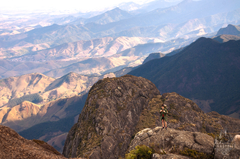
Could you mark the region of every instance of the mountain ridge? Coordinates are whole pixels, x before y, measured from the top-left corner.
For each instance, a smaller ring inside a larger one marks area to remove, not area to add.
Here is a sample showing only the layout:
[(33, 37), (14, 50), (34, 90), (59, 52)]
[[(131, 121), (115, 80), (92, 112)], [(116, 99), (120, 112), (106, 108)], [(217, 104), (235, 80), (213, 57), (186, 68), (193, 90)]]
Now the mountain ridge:
[[(160, 59), (155, 59), (150, 62), (146, 63), (129, 73), (130, 74), (144, 77), (150, 80), (157, 85), (158, 89), (164, 92), (176, 92), (186, 97), (191, 98), (197, 98), (201, 100), (208, 100), (213, 99), (214, 103), (211, 103), (211, 110), (218, 111), (219, 113), (223, 113), (230, 114), (235, 111), (238, 111), (237, 104), (233, 102), (237, 102), (239, 92), (235, 89), (237, 85), (236, 79), (239, 79), (238, 74), (239, 68), (238, 59), (239, 41), (229, 41), (224, 43), (220, 43), (212, 39), (204, 38), (200, 38), (179, 53), (170, 57), (164, 57)], [(223, 95), (223, 85), (226, 90), (227, 94), (231, 94), (231, 100), (229, 101), (228, 97)], [(233, 78), (226, 75), (230, 72), (232, 71)], [(233, 83), (227, 87), (224, 83), (229, 83)], [(230, 109), (223, 105), (232, 105)], [(218, 98), (213, 96), (213, 94), (218, 94)], [(220, 99), (220, 96), (225, 97)], [(198, 94), (196, 91), (193, 90), (198, 90)], [(153, 68), (150, 71), (149, 68)], [(197, 87), (201, 85), (201, 88)], [(196, 95), (193, 95), (195, 91)], [(230, 50), (226, 52), (229, 48)]]

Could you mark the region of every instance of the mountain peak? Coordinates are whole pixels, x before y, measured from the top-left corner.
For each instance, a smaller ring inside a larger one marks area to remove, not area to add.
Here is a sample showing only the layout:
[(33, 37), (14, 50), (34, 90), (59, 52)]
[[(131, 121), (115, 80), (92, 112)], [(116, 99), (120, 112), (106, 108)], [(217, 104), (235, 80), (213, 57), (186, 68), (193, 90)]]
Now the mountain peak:
[(223, 28), (222, 28), (218, 31), (216, 36), (223, 35), (224, 34), (233, 35), (240, 36), (240, 26), (229, 24), (227, 27)]
[[(169, 136), (174, 134), (179, 140), (178, 144), (184, 141), (188, 148), (200, 151), (206, 154), (211, 155), (214, 148), (214, 139), (206, 133), (217, 133), (227, 128), (230, 132), (235, 134), (239, 132), (240, 128), (240, 120), (236, 120), (230, 117), (222, 116), (215, 118), (203, 112), (194, 102), (175, 93), (165, 93), (161, 95), (155, 85), (150, 81), (144, 78), (130, 75), (126, 75), (118, 78), (107, 78), (100, 80), (93, 85), (89, 92), (84, 108), (79, 116), (78, 121), (70, 130), (64, 146), (63, 155), (69, 157), (82, 157), (102, 159), (109, 158), (124, 157), (128, 149), (134, 149), (136, 146), (132, 139), (147, 145), (156, 141), (155, 135), (159, 137), (157, 144), (162, 141), (161, 135), (168, 134), (166, 144), (164, 150), (167, 154), (171, 153), (171, 140), (177, 141)], [(159, 110), (163, 103), (167, 105), (169, 122), (168, 123), (169, 129), (161, 131), (160, 115)], [(191, 145), (189, 141), (185, 142), (188, 134), (191, 134)], [(179, 146), (175, 145), (177, 149), (184, 150), (185, 145)], [(202, 138), (210, 141), (204, 144), (199, 139)], [(144, 135), (141, 131), (150, 130)], [(179, 134), (185, 134), (187, 135), (177, 135), (175, 132)], [(168, 132), (174, 133), (169, 135)], [(229, 121), (229, 123), (221, 121)], [(196, 142), (197, 146), (194, 144)]]
[[(76, 156), (79, 154), (91, 154), (88, 158), (116, 158), (112, 156), (124, 156), (134, 132), (133, 128), (137, 123), (142, 110), (147, 107), (148, 101), (154, 97), (160, 94), (156, 87), (150, 81), (143, 78), (127, 75), (116, 78), (107, 78), (100, 80), (92, 86), (89, 92), (88, 98), (79, 118), (80, 124), (75, 125), (69, 134), (66, 140), (63, 152), (64, 156)], [(109, 147), (110, 144), (118, 145), (122, 143), (121, 149), (115, 146)], [(75, 143), (75, 141), (80, 145), (71, 145), (71, 143)], [(74, 135), (79, 133), (78, 137), (73, 137)], [(97, 154), (101, 154), (101, 156), (96, 157)], [(76, 130), (81, 130), (78, 132), (73, 132)], [(86, 145), (82, 144), (86, 143)]]
[[(158, 88), (161, 92), (176, 92), (188, 98), (193, 98), (201, 104), (201, 108), (209, 111), (208, 108), (213, 111), (217, 111), (223, 114), (230, 114), (236, 111), (239, 111), (237, 103), (239, 98), (240, 90), (231, 91), (238, 87), (240, 88), (239, 80), (240, 80), (239, 58), (240, 54), (239, 55), (240, 47), (239, 49), (240, 40), (236, 41), (229, 41), (225, 43), (221, 43), (213, 39), (207, 38), (199, 38), (198, 40), (186, 47), (179, 53), (172, 56), (160, 58), (144, 64), (140, 66), (128, 74), (130, 74), (146, 78), (152, 81)], [(231, 110), (223, 103), (229, 103), (226, 105), (231, 105)], [(229, 94), (226, 98), (220, 98), (224, 95)], [(235, 74), (230, 78), (229, 73)], [(230, 83), (230, 85), (224, 85), (224, 83)]]

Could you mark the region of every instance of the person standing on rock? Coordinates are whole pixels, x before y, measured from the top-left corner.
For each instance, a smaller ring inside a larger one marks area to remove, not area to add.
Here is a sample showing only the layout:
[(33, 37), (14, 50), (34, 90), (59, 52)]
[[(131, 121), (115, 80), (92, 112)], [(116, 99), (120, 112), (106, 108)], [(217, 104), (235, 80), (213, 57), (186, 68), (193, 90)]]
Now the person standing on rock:
[(162, 123), (162, 129), (165, 129), (163, 128), (167, 129), (167, 113), (168, 115), (167, 105), (166, 104), (162, 104), (160, 112), (160, 114), (161, 118), (160, 116)]

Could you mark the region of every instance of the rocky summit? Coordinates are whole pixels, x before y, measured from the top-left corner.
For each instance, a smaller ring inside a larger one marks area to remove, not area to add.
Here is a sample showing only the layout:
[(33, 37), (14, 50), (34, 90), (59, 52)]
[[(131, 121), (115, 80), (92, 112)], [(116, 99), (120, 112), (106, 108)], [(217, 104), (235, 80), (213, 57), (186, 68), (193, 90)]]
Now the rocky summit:
[(153, 83), (146, 79), (129, 75), (128, 75), (117, 78), (107, 78), (100, 80), (90, 88), (89, 94), (84, 107), (78, 119), (78, 123), (74, 125), (70, 131), (66, 140), (63, 152), (64, 156), (69, 157), (77, 157), (81, 156), (94, 159), (103, 158), (115, 158), (124, 157), (125, 153), (132, 138), (135, 132), (135, 128), (138, 124), (141, 113), (148, 105), (149, 101), (154, 97), (161, 94), (160, 93)]
[[(194, 102), (175, 93), (165, 93), (161, 95), (155, 85), (147, 79), (130, 75), (126, 75), (118, 78), (106, 78), (95, 83), (90, 90), (84, 107), (80, 115), (77, 123), (73, 126), (69, 132), (64, 146), (63, 155), (66, 157), (82, 157), (92, 159), (103, 159), (107, 158), (112, 159), (123, 157), (138, 145), (146, 145), (148, 146), (160, 144), (159, 146), (165, 143), (165, 148), (157, 147), (156, 152), (152, 157), (159, 158), (169, 158), (173, 157), (180, 158), (186, 158), (191, 157), (192, 153), (198, 153), (203, 156), (213, 157), (215, 151), (222, 152), (218, 147), (214, 149), (215, 143), (214, 138), (219, 138), (219, 134), (226, 130), (230, 136), (228, 138), (222, 137), (219, 141), (230, 142), (233, 137), (240, 132), (240, 120), (218, 114), (217, 112), (204, 113)], [(159, 110), (163, 103), (167, 105), (168, 111), (168, 129), (160, 131), (159, 126), (161, 126)], [(230, 146), (228, 153), (230, 152), (232, 144)], [(138, 133), (147, 130), (145, 133)], [(186, 155), (189, 157), (182, 157)]]

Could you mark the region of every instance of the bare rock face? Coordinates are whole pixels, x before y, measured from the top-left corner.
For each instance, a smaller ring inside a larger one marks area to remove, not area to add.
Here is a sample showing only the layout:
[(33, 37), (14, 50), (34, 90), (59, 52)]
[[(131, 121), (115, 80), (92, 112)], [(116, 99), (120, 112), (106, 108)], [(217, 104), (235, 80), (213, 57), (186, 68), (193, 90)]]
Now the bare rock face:
[(22, 137), (13, 130), (8, 127), (0, 125), (0, 158), (3, 159), (34, 159), (65, 159), (65, 157), (63, 156), (58, 152), (51, 146), (44, 142), (39, 140), (35, 140), (35, 141), (28, 140)]
[(162, 151), (167, 152), (167, 154), (176, 151), (182, 151), (187, 148), (188, 149), (196, 150), (196, 151), (207, 154), (211, 155), (213, 153), (214, 147), (214, 141), (213, 137), (208, 135), (204, 133), (196, 132), (185, 131), (181, 131), (169, 128), (167, 130), (165, 129), (162, 130), (161, 127), (157, 127), (153, 129), (151, 129), (147, 128), (137, 133), (134, 138), (131, 142), (129, 149), (129, 151), (133, 150), (137, 145), (145, 145), (151, 147), (155, 147), (155, 150), (159, 152)]
[(240, 149), (240, 135), (235, 135), (232, 142), (234, 143), (235, 147), (235, 148)]
[(64, 145), (63, 155), (67, 157), (86, 157), (92, 159), (109, 159), (123, 157), (135, 132), (135, 128), (139, 122), (139, 118), (143, 110), (148, 107), (149, 102), (154, 97), (161, 94), (153, 83), (146, 79), (129, 75), (126, 75), (118, 78), (106, 78), (97, 82), (97, 83), (93, 85), (89, 92), (89, 94), (84, 107), (79, 117), (78, 123), (73, 126), (69, 133)]
[(239, 159), (240, 155), (240, 135), (235, 135), (235, 136), (232, 141), (231, 143), (215, 143), (215, 154), (214, 159), (230, 158), (233, 159)]
[(156, 153), (154, 153), (152, 157), (152, 159), (191, 159), (191, 157), (188, 157), (180, 155), (172, 154), (168, 154), (160, 155)]

